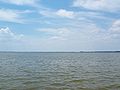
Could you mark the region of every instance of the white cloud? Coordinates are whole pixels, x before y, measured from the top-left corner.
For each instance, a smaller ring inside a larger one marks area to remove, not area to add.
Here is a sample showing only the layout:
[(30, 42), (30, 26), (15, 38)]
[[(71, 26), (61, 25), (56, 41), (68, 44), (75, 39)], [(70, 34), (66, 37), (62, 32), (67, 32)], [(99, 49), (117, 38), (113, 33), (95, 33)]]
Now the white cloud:
[(64, 9), (60, 9), (56, 11), (51, 10), (47, 10), (41, 11), (39, 13), (44, 16), (49, 17), (53, 17), (54, 18), (59, 17), (73, 19), (74, 18), (76, 14), (72, 11), (68, 11)]
[(9, 3), (19, 5), (36, 5), (37, 0), (0, 0), (7, 3)]
[(62, 17), (73, 18), (75, 17), (75, 15), (73, 11), (69, 11), (62, 9), (61, 9), (57, 11), (56, 14), (57, 15)]
[(0, 9), (0, 20), (5, 21), (11, 22), (22, 23), (23, 21), (22, 20), (19, 12), (14, 10), (6, 9)]
[(23, 38), (24, 40), (24, 38), (22, 34), (17, 34), (9, 29), (8, 27), (4, 28), (0, 28), (0, 50), (4, 51), (8, 51), (19, 50), (23, 49), (24, 51), (25, 46)]
[[(13, 41), (19, 41), (19, 40), (15, 38), (21, 37), (19, 36), (21, 35), (17, 35), (8, 28), (1, 28), (0, 31), (0, 38), (1, 38), (3, 34), (4, 38), (4, 40), (2, 37), (3, 42), (4, 44), (6, 39), (9, 44), (7, 43), (8, 46), (12, 44), (13, 44), (14, 47), (12, 48), (14, 49), (19, 46), (20, 46), (20, 50), (37, 51), (72, 51), (89, 50), (113, 50), (117, 48), (120, 48), (119, 43), (119, 39), (114, 38), (115, 36), (110, 29), (112, 27), (113, 27), (115, 23), (118, 27), (119, 25), (119, 21), (115, 21), (108, 30), (105, 31), (95, 25), (96, 24), (90, 23), (78, 23), (82, 26), (79, 28), (78, 26), (77, 28), (71, 27), (61, 28), (63, 27), (53, 28), (40, 28), (36, 31), (40, 32), (40, 34), (39, 36), (35, 38), (36, 37), (30, 37), (24, 38), (24, 42), (20, 43), (16, 45), (15, 46), (16, 42), (10, 42)], [(18, 50), (17, 48), (16, 50)], [(8, 38), (5, 38), (6, 37)]]
[(4, 28), (0, 28), (0, 41), (5, 41), (3, 42), (8, 41), (20, 40), (23, 36), (21, 33), (21, 35), (17, 35), (11, 31), (8, 27)]
[(108, 30), (108, 37), (112, 39), (120, 39), (120, 20), (117, 20), (113, 21), (113, 22), (111, 26)]
[(110, 29), (110, 32), (115, 33), (120, 33), (120, 20), (115, 20), (112, 25)]
[[(95, 48), (94, 45), (96, 41), (100, 39), (100, 36), (98, 36), (98, 33), (100, 33), (100, 29), (93, 24), (88, 23), (87, 25), (81, 26), (81, 28), (68, 27), (64, 28), (60, 27), (62, 28), (58, 27), (60, 28), (46, 28), (36, 30), (39, 31), (43, 36), (44, 34), (43, 40), (42, 38), (36, 42), (36, 45), (40, 46), (38, 45), (40, 45), (43, 50), (46, 50), (46, 47), (49, 52), (49, 50), (51, 51), (54, 47), (54, 51), (72, 51), (87, 50), (91, 50)], [(44, 46), (43, 44), (44, 41)], [(40, 43), (37, 43), (38, 42)]]
[(73, 5), (73, 6), (78, 7), (83, 7), (89, 9), (96, 10), (109, 11), (119, 11), (120, 9), (120, 0), (74, 0)]
[[(44, 41), (41, 40), (38, 42), (42, 41), (39, 45), (42, 45), (42, 42), (44, 42), (44, 45), (46, 45), (51, 46), (49, 47), (46, 46), (47, 47), (47, 50), (52, 50), (52, 48), (56, 47), (55, 49), (59, 51), (60, 50), (77, 50), (75, 51), (84, 50), (115, 50), (116, 48), (120, 48), (119, 43), (118, 45), (120, 38), (119, 39), (120, 35), (120, 34), (116, 34), (120, 29), (118, 29), (119, 27), (119, 21), (115, 21), (111, 26), (111, 27), (105, 30), (97, 26), (95, 25), (97, 24), (90, 23), (86, 23), (86, 24), (81, 22), (81, 23), (78, 24), (81, 26), (74, 28), (76, 27), (70, 27), (72, 26), (65, 28), (47, 28), (37, 30), (43, 35), (44, 35)], [(114, 30), (113, 30), (110, 29), (113, 28)], [(116, 29), (118, 30), (116, 31), (115, 28)], [(116, 32), (112, 32), (114, 31), (115, 30), (115, 31)], [(46, 49), (44, 46), (43, 47), (44, 48)], [(61, 46), (62, 44), (62, 48)]]
[(39, 29), (36, 31), (43, 32), (45, 34), (47, 34), (48, 39), (52, 39), (61, 40), (66, 40), (68, 35), (72, 32), (67, 28), (42, 28), (44, 29)]

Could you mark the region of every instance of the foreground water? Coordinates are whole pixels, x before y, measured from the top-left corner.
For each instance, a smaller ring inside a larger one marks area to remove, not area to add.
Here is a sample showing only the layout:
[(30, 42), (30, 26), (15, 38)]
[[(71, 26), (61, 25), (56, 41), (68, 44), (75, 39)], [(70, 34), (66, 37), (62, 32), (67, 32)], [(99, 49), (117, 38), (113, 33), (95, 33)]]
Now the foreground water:
[(0, 53), (0, 90), (120, 90), (120, 53)]

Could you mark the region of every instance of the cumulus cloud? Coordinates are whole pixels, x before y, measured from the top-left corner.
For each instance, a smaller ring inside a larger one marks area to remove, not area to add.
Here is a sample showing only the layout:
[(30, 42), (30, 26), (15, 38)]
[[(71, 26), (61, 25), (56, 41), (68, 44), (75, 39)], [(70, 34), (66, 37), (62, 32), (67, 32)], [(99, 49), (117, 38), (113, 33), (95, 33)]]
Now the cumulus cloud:
[(93, 10), (97, 10), (108, 11), (119, 11), (120, 9), (120, 0), (74, 0), (73, 5), (73, 6), (78, 7), (82, 7)]
[(20, 49), (24, 48), (24, 47), (23, 43), (24, 45), (23, 40), (23, 35), (21, 34), (17, 34), (13, 32), (8, 28), (10, 27), (6, 27), (4, 28), (0, 28), (0, 50), (3, 51), (7, 51), (11, 50), (9, 51), (16, 50), (22, 50)]
[(17, 10), (5, 9), (0, 9), (0, 19), (1, 21), (14, 22), (19, 23), (23, 23), (23, 21), (20, 14), (22, 12), (15, 11)]
[(67, 18), (71, 19), (75, 17), (76, 15), (73, 11), (69, 11), (64, 9), (60, 9), (56, 11), (51, 10), (47, 10), (41, 11), (39, 13), (44, 16), (49, 17), (55, 18), (58, 17)]
[(19, 40), (23, 37), (22, 33), (21, 35), (17, 35), (11, 31), (8, 27), (4, 28), (0, 28), (0, 41), (8, 41)]
[(73, 18), (75, 17), (75, 15), (73, 11), (69, 11), (62, 9), (61, 9), (57, 11), (56, 14), (57, 15), (62, 17)]

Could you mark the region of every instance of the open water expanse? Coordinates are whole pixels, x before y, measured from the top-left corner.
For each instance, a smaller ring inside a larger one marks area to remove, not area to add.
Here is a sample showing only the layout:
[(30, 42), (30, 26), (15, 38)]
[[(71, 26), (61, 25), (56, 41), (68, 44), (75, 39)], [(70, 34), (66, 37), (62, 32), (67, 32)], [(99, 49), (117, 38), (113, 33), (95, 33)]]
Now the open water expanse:
[(0, 53), (0, 90), (120, 90), (120, 53)]

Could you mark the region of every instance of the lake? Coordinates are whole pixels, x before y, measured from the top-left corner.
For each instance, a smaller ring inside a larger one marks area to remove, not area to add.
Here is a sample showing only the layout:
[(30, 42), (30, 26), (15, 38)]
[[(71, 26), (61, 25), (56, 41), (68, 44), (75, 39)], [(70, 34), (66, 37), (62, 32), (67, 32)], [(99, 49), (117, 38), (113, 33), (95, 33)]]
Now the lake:
[(2, 53), (1, 51), (0, 56), (0, 90), (120, 90), (120, 53), (31, 53), (21, 53), (10, 52)]

